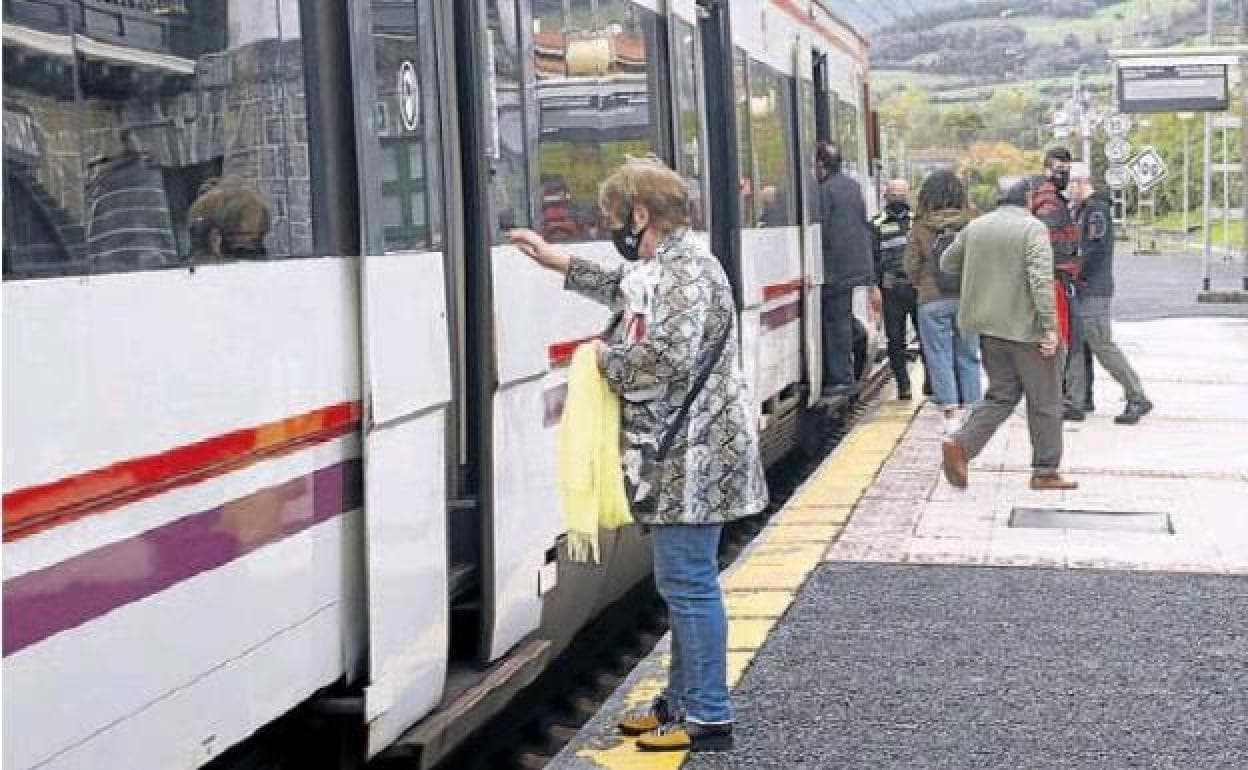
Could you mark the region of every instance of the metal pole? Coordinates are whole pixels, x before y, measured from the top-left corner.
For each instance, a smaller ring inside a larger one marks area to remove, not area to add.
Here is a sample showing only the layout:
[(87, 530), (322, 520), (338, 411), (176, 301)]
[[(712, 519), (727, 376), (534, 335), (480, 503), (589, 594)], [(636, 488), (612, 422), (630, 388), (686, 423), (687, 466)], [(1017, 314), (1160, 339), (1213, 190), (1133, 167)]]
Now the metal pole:
[[(1243, 290), (1248, 291), (1248, 57), (1241, 57), (1241, 106), (1240, 117), (1241, 121), (1240, 130), (1242, 176), (1244, 183), (1241, 193), (1241, 201), (1243, 208), (1242, 233), (1242, 240), (1241, 245), (1244, 264), (1241, 279), (1241, 286)], [(1243, 14), (1243, 6), (1241, 2), (1241, 36), (1248, 33), (1248, 25), (1244, 25)]]
[[(1203, 262), (1203, 275), (1202, 286), (1204, 291), (1209, 291), (1211, 286), (1212, 235), (1210, 206), (1212, 194), (1212, 126), (1211, 113), (1204, 112), (1204, 163), (1203, 186), (1203, 235), (1204, 239)], [(1208, 40), (1211, 46), (1214, 40), (1214, 0), (1206, 0), (1206, 14)]]
[(1183, 189), (1183, 246), (1184, 254), (1188, 253), (1190, 245), (1189, 215), (1190, 201), (1190, 116), (1181, 118), (1184, 126), (1184, 144)]
[(1222, 138), (1222, 159), (1223, 169), (1222, 173), (1223, 193), (1223, 224), (1224, 228), (1223, 237), (1224, 261), (1230, 261), (1230, 215), (1229, 211), (1230, 197), (1229, 189), (1230, 185), (1228, 139), (1229, 126), (1224, 126), (1221, 132)]

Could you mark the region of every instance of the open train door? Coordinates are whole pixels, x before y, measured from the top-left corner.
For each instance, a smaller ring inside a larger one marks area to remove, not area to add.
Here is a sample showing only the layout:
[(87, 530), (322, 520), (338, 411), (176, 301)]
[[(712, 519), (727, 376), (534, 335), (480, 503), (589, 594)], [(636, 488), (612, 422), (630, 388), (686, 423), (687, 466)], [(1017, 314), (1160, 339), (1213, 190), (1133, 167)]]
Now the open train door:
[(800, 217), (802, 241), (802, 274), (803, 284), (802, 305), (804, 362), (809, 386), (808, 403), (813, 406), (820, 399), (822, 386), (822, 324), (821, 291), (823, 276), (821, 229), (819, 221), (818, 184), (813, 174), (814, 151), (818, 134), (821, 95), (826, 113), (827, 73), (827, 55), (813, 50), (804, 37), (799, 39), (794, 53), (798, 112), (798, 158), (795, 167), (798, 171), (798, 185), (801, 204)]
[(532, 55), (525, 55), (534, 22), (527, 4), (502, 0), (464, 0), (454, 5), (462, 167), (464, 172), (467, 311), (475, 373), (471, 383), (473, 439), (479, 504), (481, 557), (478, 663), (491, 663), (511, 653), (514, 660), (539, 661), (549, 644), (535, 635), (541, 625), (544, 595), (556, 585), (558, 541), (564, 530), (554, 479), (555, 438), (548, 425), (549, 340), (542, 318), (533, 307), (553, 307), (563, 299), (561, 282), (505, 241), (508, 229), (535, 225), (535, 201), (529, 193), (535, 183), (538, 106)]
[[(443, 163), (434, 6), (433, 0), (411, 0), (404, 14), (390, 13), (382, 3), (350, 3), (351, 50), (356, 72), (355, 120), (361, 221), (359, 282), (365, 520), (364, 547), (368, 641), (365, 701), (369, 757), (392, 743), (402, 731), (434, 708), (441, 698), (446, 677), (449, 618), (447, 603), (446, 452), (447, 415), (451, 392), (443, 234), (436, 228), (395, 212), (443, 200), (439, 170)], [(423, 192), (418, 197), (394, 181), (422, 168)]]

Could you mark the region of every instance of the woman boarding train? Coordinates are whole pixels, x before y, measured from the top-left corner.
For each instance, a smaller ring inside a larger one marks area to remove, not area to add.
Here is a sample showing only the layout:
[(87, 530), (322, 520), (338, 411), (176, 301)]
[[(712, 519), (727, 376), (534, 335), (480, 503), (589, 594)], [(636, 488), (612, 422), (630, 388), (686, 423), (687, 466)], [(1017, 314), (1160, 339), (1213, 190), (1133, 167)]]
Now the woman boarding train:
[(565, 276), (565, 288), (608, 306), (616, 313), (604, 339), (595, 342), (600, 370), (621, 401), (622, 464), (633, 515), (650, 532), (657, 589), (670, 609), (672, 653), (668, 686), (649, 708), (627, 716), (619, 726), (624, 732), (640, 736), (637, 746), (646, 751), (730, 749), (733, 717), (726, 679), (726, 619), (718, 576), (718, 547), (723, 523), (762, 511), (767, 495), (748, 389), (739, 364), (735, 325), (737, 313), (730, 285), (718, 259), (690, 231), (687, 182), (656, 159), (630, 159), (601, 185), (599, 203), (624, 262), (612, 269), (556, 250), (532, 230), (512, 230), (509, 240), (541, 265)]

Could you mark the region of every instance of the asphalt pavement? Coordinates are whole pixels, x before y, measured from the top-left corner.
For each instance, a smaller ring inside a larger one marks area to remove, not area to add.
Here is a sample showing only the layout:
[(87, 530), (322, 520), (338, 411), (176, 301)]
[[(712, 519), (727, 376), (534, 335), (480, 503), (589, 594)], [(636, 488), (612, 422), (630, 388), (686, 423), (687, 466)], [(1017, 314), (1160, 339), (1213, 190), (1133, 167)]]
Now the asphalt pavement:
[(691, 755), (686, 770), (724, 770), (745, 768), (898, 770), (905, 768), (1116, 770), (1120, 768), (1216, 770), (1248, 767), (1248, 580), (1240, 577), (989, 567), (829, 564), (817, 571), (753, 663), (735, 694), (738, 710), (737, 748), (731, 753)]
[[(1114, 305), (1115, 320), (1147, 320), (1174, 317), (1215, 316), (1248, 317), (1248, 304), (1226, 304), (1199, 303), (1196, 298), (1202, 287), (1203, 257), (1196, 249), (1189, 253), (1134, 254), (1130, 243), (1119, 242), (1116, 249), (1115, 266), (1116, 295)], [(1225, 290), (1241, 288), (1245, 269), (1242, 258), (1227, 260), (1217, 254), (1210, 265), (1211, 288)]]

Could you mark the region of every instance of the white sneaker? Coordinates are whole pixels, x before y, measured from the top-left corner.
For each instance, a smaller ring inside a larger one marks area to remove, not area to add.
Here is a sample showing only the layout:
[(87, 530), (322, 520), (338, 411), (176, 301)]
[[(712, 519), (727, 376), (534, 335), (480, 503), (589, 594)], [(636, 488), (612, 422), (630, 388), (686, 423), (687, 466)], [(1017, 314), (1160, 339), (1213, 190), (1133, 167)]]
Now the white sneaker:
[(951, 410), (944, 413), (943, 430), (945, 436), (952, 436), (961, 428), (963, 420), (959, 410)]

